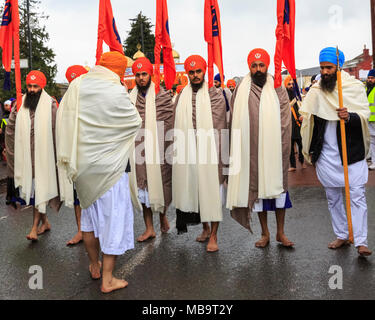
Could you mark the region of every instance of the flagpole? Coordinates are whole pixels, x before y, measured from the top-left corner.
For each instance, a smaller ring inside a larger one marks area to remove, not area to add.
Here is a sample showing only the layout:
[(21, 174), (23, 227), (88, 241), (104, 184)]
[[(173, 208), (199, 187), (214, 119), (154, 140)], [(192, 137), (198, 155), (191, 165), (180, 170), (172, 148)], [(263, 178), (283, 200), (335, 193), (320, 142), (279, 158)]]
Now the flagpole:
[[(349, 179), (348, 170), (347, 149), (346, 138), (345, 125), (345, 121), (340, 118), (341, 142), (342, 140), (342, 153), (344, 172), (345, 184), (346, 206), (348, 224), (349, 238), (350, 243), (354, 243), (353, 230), (351, 212), (350, 196)], [(337, 46), (336, 54), (337, 56), (337, 81), (338, 85), (339, 105), (340, 109), (344, 108), (343, 102), (342, 81), (341, 72), (341, 68), (339, 62), (339, 51)]]
[(13, 17), (14, 21), (14, 25), (15, 27), (13, 31), (14, 35), (14, 49), (15, 71), (16, 89), (17, 111), (18, 111), (21, 106), (22, 102), (21, 76), (20, 65), (20, 57), (19, 36), (19, 26), (20, 22), (19, 17), (19, 13), (18, 0), (14, 0), (15, 14)]

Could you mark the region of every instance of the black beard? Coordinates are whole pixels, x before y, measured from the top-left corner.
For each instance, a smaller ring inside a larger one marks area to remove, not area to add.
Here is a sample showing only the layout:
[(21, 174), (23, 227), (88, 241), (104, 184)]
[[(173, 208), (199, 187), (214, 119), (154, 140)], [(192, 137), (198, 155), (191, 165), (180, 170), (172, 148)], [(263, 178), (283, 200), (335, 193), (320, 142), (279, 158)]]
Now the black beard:
[(35, 93), (33, 92), (27, 92), (24, 104), (24, 107), (32, 111), (35, 111), (37, 107), (42, 91), (41, 89), (40, 91)]
[(258, 86), (262, 88), (265, 84), (267, 80), (267, 73), (262, 73), (261, 71), (257, 71), (255, 74), (251, 74), (251, 77), (254, 83)]
[(204, 81), (201, 81), (203, 82), (197, 84), (193, 83), (191, 83), (192, 90), (195, 92), (196, 92), (200, 89), (202, 88)]
[(320, 85), (323, 91), (326, 92), (330, 93), (333, 92), (336, 86), (337, 80), (337, 73), (333, 73), (335, 74), (327, 75), (322, 75), (321, 78)]
[(372, 90), (375, 86), (375, 83), (367, 82), (366, 83), (366, 91), (368, 96)]
[(151, 84), (151, 78), (148, 83), (144, 86), (139, 86), (141, 85), (136, 84), (139, 91), (143, 92), (141, 93), (146, 93), (148, 90)]
[(291, 101), (295, 98), (295, 96), (294, 90), (292, 87), (291, 89), (287, 89), (288, 94), (290, 102)]

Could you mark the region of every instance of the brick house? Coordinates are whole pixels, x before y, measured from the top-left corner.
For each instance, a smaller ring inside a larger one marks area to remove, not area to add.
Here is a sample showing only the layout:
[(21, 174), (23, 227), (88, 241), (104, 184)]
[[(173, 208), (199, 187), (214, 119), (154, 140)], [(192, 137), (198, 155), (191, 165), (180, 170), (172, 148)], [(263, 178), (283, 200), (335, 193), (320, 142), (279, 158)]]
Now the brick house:
[(368, 71), (372, 69), (373, 60), (371, 55), (369, 54), (369, 50), (365, 45), (362, 53), (358, 56), (351, 60), (345, 62), (343, 69), (350, 74), (354, 76), (358, 79), (364, 80), (368, 77), (367, 76)]

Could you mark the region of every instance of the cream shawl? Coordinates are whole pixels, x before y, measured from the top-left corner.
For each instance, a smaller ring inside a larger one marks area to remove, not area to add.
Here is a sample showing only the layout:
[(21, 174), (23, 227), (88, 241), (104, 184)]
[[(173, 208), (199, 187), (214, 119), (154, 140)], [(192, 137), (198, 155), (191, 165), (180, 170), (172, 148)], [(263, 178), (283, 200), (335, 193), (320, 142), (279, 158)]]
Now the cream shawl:
[[(276, 92), (274, 88), (274, 82), (272, 76), (268, 75), (266, 84), (263, 88), (260, 100), (259, 113), (259, 132), (258, 167), (259, 172), (258, 177), (258, 198), (263, 199), (278, 198), (283, 191), (282, 143), (281, 136), (280, 103)], [(249, 165), (250, 153), (250, 126), (248, 100), (251, 87), (251, 77), (250, 72), (242, 81), (239, 87), (233, 108), (233, 113), (231, 139), (230, 163), (228, 184), (227, 201), (227, 208), (231, 210), (237, 207), (248, 207), (248, 203), (250, 179), (250, 169)]]
[[(56, 168), (52, 127), (52, 111), (51, 109), (53, 100), (43, 89), (35, 112), (34, 126), (35, 156), (35, 175), (34, 179), (35, 185), (35, 208), (42, 213), (46, 213), (46, 207), (49, 201), (58, 195)], [(24, 96), (22, 105), (18, 112), (16, 120), (15, 139), (15, 163), (14, 172), (15, 188), (20, 187), (21, 197), (29, 204), (32, 188), (32, 170), (30, 142), (30, 132), (31, 128), (30, 111), (24, 107), (25, 98)]]
[[(336, 108), (339, 108), (338, 91), (337, 85), (333, 92), (327, 93), (322, 91), (320, 85), (320, 81), (312, 86), (305, 98), (299, 111), (303, 118), (303, 122), (301, 128), (301, 132), (303, 148), (303, 153), (307, 161), (310, 162), (309, 150), (310, 148), (314, 125), (314, 115), (329, 121), (339, 121)], [(370, 115), (370, 111), (368, 107), (368, 102), (364, 86), (360, 81), (351, 76), (347, 72), (342, 71), (343, 105), (348, 109), (348, 112), (356, 112), (360, 117), (365, 149), (365, 153), (367, 156), (369, 149), (370, 137), (368, 129), (368, 119)]]
[(175, 154), (172, 169), (172, 196), (175, 207), (185, 212), (199, 212), (201, 217), (201, 222), (222, 221), (222, 212), (220, 196), (220, 189), (218, 173), (218, 158), (213, 127), (211, 104), (207, 83), (204, 83), (202, 88), (197, 92), (196, 101), (196, 134), (194, 131), (192, 119), (192, 89), (191, 85), (186, 86), (181, 93), (180, 98), (176, 107), (175, 122), (175, 137), (174, 148)]
[[(158, 136), (156, 112), (155, 93), (155, 85), (152, 81), (146, 96), (145, 115), (145, 158), (149, 199), (152, 211), (157, 212), (164, 212), (165, 205), (164, 198), (162, 178), (160, 162), (160, 149)], [(130, 99), (134, 105), (136, 105), (138, 90), (135, 86), (130, 95)]]
[[(125, 171), (137, 131), (141, 125), (141, 118), (133, 105), (125, 88), (120, 83), (119, 77), (113, 72), (103, 66), (95, 66), (90, 72), (78, 78), (71, 83), (58, 110), (57, 121), (57, 159), (60, 175), (64, 177), (67, 186), (67, 180), (75, 182), (78, 197), (82, 208), (86, 209), (118, 182)], [(71, 189), (63, 186), (61, 191), (67, 205), (73, 202)], [(134, 196), (134, 183), (130, 185), (132, 200), (137, 202)], [(135, 167), (130, 168), (134, 171)]]

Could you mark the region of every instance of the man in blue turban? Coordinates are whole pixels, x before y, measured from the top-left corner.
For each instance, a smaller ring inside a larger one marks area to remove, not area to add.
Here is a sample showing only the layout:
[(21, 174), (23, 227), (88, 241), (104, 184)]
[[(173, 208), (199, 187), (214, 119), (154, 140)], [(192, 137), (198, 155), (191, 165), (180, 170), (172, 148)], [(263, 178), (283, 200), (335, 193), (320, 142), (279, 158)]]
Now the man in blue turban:
[(337, 238), (327, 246), (331, 249), (336, 249), (349, 244), (348, 237), (348, 226), (342, 189), (345, 185), (341, 142), (340, 119), (345, 120), (345, 126), (347, 141), (347, 153), (350, 188), (350, 195), (354, 242), (359, 255), (364, 256), (372, 255), (367, 243), (367, 208), (365, 188), (368, 178), (368, 171), (366, 158), (369, 148), (368, 120), (370, 113), (365, 89), (362, 83), (342, 70), (343, 108), (339, 107), (337, 80), (338, 63), (341, 68), (346, 60), (343, 52), (339, 51), (339, 59), (337, 59), (336, 48), (330, 47), (322, 50), (319, 57), (321, 73), (321, 79), (311, 87), (303, 102), (300, 112), (303, 117), (301, 130), (304, 157), (315, 166), (318, 179), (325, 189), (334, 232)]

